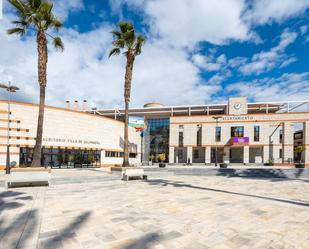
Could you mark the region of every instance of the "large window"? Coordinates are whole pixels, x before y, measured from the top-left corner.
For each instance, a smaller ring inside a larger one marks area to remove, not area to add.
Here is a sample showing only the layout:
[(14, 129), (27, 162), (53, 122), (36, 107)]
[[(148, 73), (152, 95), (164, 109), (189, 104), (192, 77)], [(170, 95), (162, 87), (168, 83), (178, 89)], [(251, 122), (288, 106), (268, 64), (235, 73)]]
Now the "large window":
[(179, 125), (178, 141), (178, 144), (181, 148), (184, 144), (184, 127), (183, 125)]
[(202, 125), (197, 125), (197, 146), (201, 146), (202, 144)]
[(254, 126), (254, 141), (256, 142), (260, 141), (260, 126)]
[[(122, 158), (124, 156), (124, 152), (109, 151), (105, 151), (105, 157), (120, 158)], [(134, 158), (138, 155), (135, 153), (129, 153), (129, 157), (132, 158)]]
[(231, 127), (231, 137), (244, 137), (244, 127), (242, 126), (238, 126), (234, 127)]
[(154, 162), (168, 162), (169, 158), (169, 130), (170, 120), (168, 119), (147, 119), (147, 129), (146, 129), (144, 134), (145, 146), (144, 153), (148, 156), (148, 160), (150, 160)]
[[(100, 166), (100, 158), (101, 150), (81, 150), (71, 149), (49, 148), (42, 148), (42, 165), (46, 166), (57, 167), (66, 166), (71, 167), (96, 166), (96, 167)], [(20, 148), (20, 165), (30, 166), (33, 156), (33, 148)]]
[(220, 142), (221, 140), (221, 127), (216, 127), (215, 132), (215, 138), (216, 142)]

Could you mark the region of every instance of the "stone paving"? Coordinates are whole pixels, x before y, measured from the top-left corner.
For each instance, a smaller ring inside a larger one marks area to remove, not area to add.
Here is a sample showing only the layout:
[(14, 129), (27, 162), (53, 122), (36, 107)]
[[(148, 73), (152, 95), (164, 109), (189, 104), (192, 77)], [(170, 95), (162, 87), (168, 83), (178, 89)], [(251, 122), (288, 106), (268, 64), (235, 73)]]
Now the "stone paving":
[[(150, 176), (148, 181), (120, 181), (118, 176), (94, 170), (54, 170), (52, 176), (61, 180), (49, 187), (14, 188), (7, 191), (0, 187), (0, 249), (47, 249), (51, 248), (78, 249), (147, 249), (171, 249), (175, 248), (192, 249), (221, 248), (273, 248), (309, 248), (309, 182), (299, 180), (231, 178), (215, 176), (184, 176), (162, 175)], [(73, 179), (87, 179), (77, 182)]]

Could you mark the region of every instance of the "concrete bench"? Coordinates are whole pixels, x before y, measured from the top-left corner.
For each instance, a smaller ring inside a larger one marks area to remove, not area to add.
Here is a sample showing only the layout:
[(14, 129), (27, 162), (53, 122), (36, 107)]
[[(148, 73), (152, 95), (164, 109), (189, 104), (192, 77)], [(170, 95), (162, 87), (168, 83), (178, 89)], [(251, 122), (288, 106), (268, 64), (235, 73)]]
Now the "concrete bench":
[(144, 174), (144, 170), (142, 169), (125, 169), (125, 170), (122, 176), (122, 180), (126, 180), (127, 181), (131, 178), (140, 178), (144, 180), (147, 180), (147, 175)]
[(6, 181), (6, 188), (8, 188), (14, 186), (24, 186), (43, 185), (49, 185), (50, 176), (49, 172), (45, 171), (37, 171), (23, 172), (25, 171), (15, 172), (13, 170)]

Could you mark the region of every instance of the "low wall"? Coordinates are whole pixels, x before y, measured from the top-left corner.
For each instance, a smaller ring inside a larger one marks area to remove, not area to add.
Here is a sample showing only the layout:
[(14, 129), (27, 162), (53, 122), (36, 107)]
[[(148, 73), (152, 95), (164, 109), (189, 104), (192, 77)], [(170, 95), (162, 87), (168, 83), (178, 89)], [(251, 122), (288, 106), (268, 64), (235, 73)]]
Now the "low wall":
[(265, 178), (298, 179), (309, 179), (309, 168), (299, 169), (265, 169), (254, 168), (238, 169), (228, 168), (224, 169), (218, 168), (189, 168), (189, 167), (181, 169), (182, 168), (163, 168), (165, 169), (159, 168), (150, 168), (144, 167), (144, 170), (148, 173), (152, 173), (157, 174), (166, 173), (176, 175), (181, 175), (204, 176), (217, 176), (234, 177)]

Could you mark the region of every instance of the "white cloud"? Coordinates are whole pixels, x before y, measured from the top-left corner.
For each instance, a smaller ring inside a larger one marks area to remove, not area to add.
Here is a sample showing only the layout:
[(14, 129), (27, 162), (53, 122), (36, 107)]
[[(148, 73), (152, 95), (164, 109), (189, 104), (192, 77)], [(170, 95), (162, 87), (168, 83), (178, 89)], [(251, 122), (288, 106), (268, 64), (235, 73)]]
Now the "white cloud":
[(250, 35), (247, 25), (241, 20), (241, 16), (246, 7), (245, 0), (194, 0), (154, 0), (120, 0), (114, 3), (116, 1), (110, 1), (115, 8), (121, 8), (125, 3), (134, 8), (138, 8), (143, 10), (149, 23), (152, 34), (158, 36), (170, 45), (177, 46), (194, 47), (198, 42), (205, 41), (215, 44), (221, 44), (225, 43), (229, 40), (238, 40), (242, 41), (248, 39)]
[[(64, 105), (65, 100), (79, 100), (88, 99), (92, 106), (102, 107), (117, 107), (123, 104), (123, 88), (125, 64), (125, 57), (121, 56), (108, 59), (107, 55), (111, 47), (111, 27), (106, 24), (92, 31), (85, 33), (80, 33), (72, 29), (62, 29), (61, 36), (66, 47), (63, 53), (55, 52), (50, 44), (48, 68), (48, 80), (46, 98), (47, 104), (60, 106)], [(212, 94), (218, 91), (221, 86), (210, 86), (205, 84), (199, 74), (199, 70), (187, 57), (186, 51), (170, 47), (161, 43), (153, 43), (149, 41), (143, 49), (143, 53), (136, 58), (133, 77), (132, 100), (131, 106), (141, 106), (146, 102), (155, 100), (167, 104), (182, 104), (204, 103), (210, 100)], [(7, 36), (4, 31), (11, 25), (6, 20), (0, 23), (0, 46), (4, 49), (1, 53), (0, 62), (0, 80), (9, 75), (13, 76), (13, 83), (18, 85), (21, 90), (15, 95), (13, 99), (30, 102), (38, 102), (37, 59), (36, 43), (33, 37), (22, 40), (16, 36)], [(2, 91), (1, 98), (7, 98)]]
[(285, 49), (292, 43), (297, 39), (297, 33), (285, 30), (281, 35), (279, 44), (268, 51), (263, 51), (259, 53), (253, 55), (250, 62), (245, 63), (239, 67), (239, 71), (246, 75), (253, 74), (257, 74), (268, 71), (272, 69), (277, 66), (284, 67), (291, 63), (296, 61), (296, 58), (292, 57), (288, 57), (285, 53)]
[(192, 56), (192, 58), (193, 62), (199, 67), (207, 71), (219, 71), (226, 63), (226, 56), (223, 54), (216, 58), (213, 55), (205, 56), (199, 53)]
[[(72, 0), (66, 1), (56, 0), (58, 1), (53, 1), (54, 6), (53, 9), (53, 13), (59, 18), (63, 21), (65, 21), (68, 17), (71, 11), (72, 12), (77, 12), (83, 10), (84, 10), (84, 4), (83, 0)], [(3, 1), (4, 6), (4, 11), (5, 15), (9, 15), (16, 12), (15, 11), (15, 10), (8, 1)]]
[(309, 6), (309, 0), (254, 0), (252, 5), (252, 9), (246, 13), (246, 18), (250, 21), (259, 25), (271, 22), (272, 21), (281, 22), (287, 19), (304, 13)]
[(283, 101), (304, 100), (308, 99), (309, 93), (309, 73), (286, 73), (277, 78), (268, 78), (268, 77), (247, 82), (241, 82), (232, 84), (227, 87), (226, 90), (231, 93), (241, 96), (246, 96), (253, 101)]

